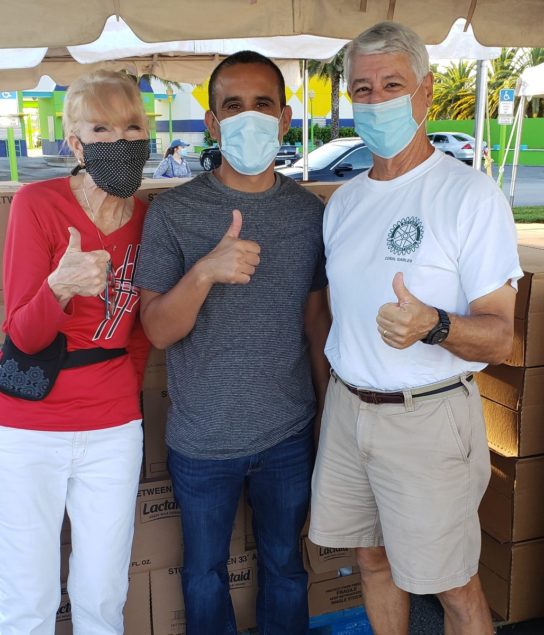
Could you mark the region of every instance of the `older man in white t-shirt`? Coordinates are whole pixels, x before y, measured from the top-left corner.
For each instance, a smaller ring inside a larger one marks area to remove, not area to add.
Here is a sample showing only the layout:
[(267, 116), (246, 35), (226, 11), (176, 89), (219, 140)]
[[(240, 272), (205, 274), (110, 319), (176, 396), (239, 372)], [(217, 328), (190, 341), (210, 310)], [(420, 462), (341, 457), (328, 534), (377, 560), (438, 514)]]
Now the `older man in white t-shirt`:
[(424, 123), (432, 98), (432, 79), (425, 47), (413, 30), (387, 21), (368, 30), (352, 42), (346, 54), (346, 77), (353, 104), (355, 128), (373, 153), (374, 166), (335, 192), (325, 212), (324, 233), (333, 322), (325, 350), (333, 369), (326, 400), (318, 456), (314, 474), (310, 538), (319, 545), (357, 548), (365, 604), (375, 635), (407, 635), (409, 618), (409, 593), (437, 594), (444, 608), (447, 635), (492, 635), (491, 616), (477, 576), (481, 534), (476, 510), (489, 481), (490, 466), (480, 399), (472, 374), (488, 365), (501, 363), (511, 351), (516, 282), (521, 276), (512, 214), (500, 189), (485, 175), (432, 148), (426, 137)]

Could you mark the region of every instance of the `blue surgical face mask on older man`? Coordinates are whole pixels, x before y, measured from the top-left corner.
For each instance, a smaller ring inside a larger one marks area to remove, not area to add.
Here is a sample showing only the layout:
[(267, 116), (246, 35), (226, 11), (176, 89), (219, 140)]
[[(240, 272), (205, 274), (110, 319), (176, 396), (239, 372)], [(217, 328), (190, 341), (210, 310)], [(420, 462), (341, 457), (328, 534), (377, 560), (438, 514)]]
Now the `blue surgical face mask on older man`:
[(407, 147), (414, 137), (417, 131), (425, 121), (426, 116), (418, 125), (413, 117), (412, 99), (422, 85), (421, 81), (412, 95), (405, 95), (386, 101), (373, 104), (353, 103), (354, 126), (357, 133), (366, 144), (372, 153), (386, 159), (391, 159)]
[(234, 170), (243, 175), (257, 175), (266, 170), (274, 160), (280, 147), (279, 138), (279, 119), (253, 110), (249, 110), (224, 119), (220, 122), (221, 138), (220, 149), (222, 154)]

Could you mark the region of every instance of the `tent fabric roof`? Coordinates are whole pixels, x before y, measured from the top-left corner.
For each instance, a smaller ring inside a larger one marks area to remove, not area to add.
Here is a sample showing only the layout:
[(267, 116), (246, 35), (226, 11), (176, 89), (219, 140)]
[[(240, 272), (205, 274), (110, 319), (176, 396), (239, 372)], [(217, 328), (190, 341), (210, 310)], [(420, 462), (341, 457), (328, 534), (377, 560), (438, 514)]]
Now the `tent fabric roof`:
[(525, 69), (519, 78), (515, 93), (519, 96), (524, 96), (529, 98), (536, 97), (544, 97), (544, 63)]
[(305, 34), (350, 39), (374, 23), (387, 19), (393, 19), (412, 27), (428, 45), (443, 41), (455, 19), (462, 17), (472, 24), (476, 38), (484, 46), (544, 46), (544, 2), (540, 0), (162, 0), (158, 2), (139, 0), (58, 0), (53, 3), (40, 0), (2, 0), (2, 29), (0, 33), (0, 48), (72, 46), (92, 42), (99, 37), (109, 16), (121, 16), (138, 37), (147, 42), (258, 37)]
[[(299, 64), (287, 60), (306, 59), (330, 59), (349, 40), (307, 35), (236, 39), (222, 39), (145, 43), (137, 37), (123, 20), (110, 17), (107, 21), (104, 30), (98, 39), (90, 44), (59, 48), (34, 48), (4, 49), (0, 58), (0, 90), (32, 89), (42, 76), (53, 77), (58, 84), (69, 85), (81, 74), (100, 68), (119, 70), (125, 69), (136, 75), (151, 74), (167, 80), (191, 83), (200, 83), (208, 77), (221, 57), (245, 49), (253, 50), (276, 60), (291, 87), (300, 84)], [(428, 46), (431, 59), (439, 60), (462, 57), (466, 59), (491, 59), (500, 55), (500, 48), (482, 47), (474, 37), (471, 25), (464, 31), (465, 21), (461, 19), (456, 21), (446, 39), (441, 44)]]

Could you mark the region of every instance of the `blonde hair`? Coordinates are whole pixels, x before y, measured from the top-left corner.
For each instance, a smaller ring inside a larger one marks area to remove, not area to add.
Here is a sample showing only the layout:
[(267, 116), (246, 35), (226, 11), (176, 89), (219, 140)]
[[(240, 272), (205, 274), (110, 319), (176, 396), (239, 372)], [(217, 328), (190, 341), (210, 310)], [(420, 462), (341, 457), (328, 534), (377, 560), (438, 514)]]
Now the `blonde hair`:
[[(70, 85), (66, 94), (63, 111), (63, 127), (66, 141), (71, 134), (77, 134), (82, 122), (99, 120), (113, 125), (131, 120), (140, 125), (148, 132), (149, 128), (149, 123), (137, 84), (129, 75), (119, 72), (104, 70), (100, 70), (80, 77)], [(121, 99), (113, 107), (113, 97), (120, 97)]]

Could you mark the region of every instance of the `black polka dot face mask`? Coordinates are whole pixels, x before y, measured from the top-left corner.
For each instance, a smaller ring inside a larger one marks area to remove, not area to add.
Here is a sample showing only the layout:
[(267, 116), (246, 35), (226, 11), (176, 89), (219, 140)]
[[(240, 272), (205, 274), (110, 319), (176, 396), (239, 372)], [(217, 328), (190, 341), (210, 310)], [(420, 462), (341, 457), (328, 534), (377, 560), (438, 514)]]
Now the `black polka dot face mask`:
[(134, 140), (120, 139), (114, 142), (105, 142), (83, 143), (80, 139), (83, 149), (84, 167), (98, 187), (109, 194), (121, 198), (127, 198), (133, 195), (141, 185), (143, 168), (150, 155), (148, 139)]

